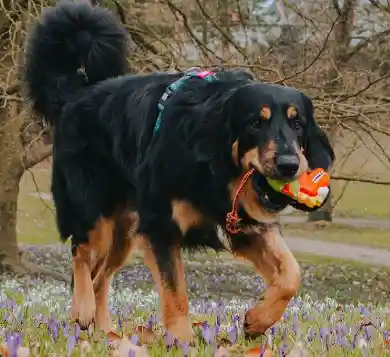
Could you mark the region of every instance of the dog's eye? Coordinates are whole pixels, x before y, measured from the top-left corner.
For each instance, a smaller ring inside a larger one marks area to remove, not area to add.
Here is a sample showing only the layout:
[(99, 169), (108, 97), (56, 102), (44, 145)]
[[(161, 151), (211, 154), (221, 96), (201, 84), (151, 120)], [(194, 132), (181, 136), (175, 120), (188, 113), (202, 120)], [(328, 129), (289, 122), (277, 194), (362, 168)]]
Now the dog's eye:
[(302, 124), (297, 120), (294, 120), (293, 123), (293, 127), (295, 131), (300, 132), (303, 128)]

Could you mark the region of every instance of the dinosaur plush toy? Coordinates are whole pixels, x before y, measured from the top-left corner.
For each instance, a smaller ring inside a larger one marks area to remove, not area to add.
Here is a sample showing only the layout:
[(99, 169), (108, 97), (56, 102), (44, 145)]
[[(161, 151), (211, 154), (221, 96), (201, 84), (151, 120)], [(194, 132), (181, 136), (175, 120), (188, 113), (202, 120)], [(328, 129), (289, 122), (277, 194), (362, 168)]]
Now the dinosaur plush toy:
[(321, 206), (329, 193), (330, 176), (324, 169), (319, 168), (312, 171), (304, 173), (295, 181), (287, 183), (283, 181), (275, 180), (267, 178), (269, 185), (275, 190), (292, 198), (300, 203), (312, 208), (316, 206)]

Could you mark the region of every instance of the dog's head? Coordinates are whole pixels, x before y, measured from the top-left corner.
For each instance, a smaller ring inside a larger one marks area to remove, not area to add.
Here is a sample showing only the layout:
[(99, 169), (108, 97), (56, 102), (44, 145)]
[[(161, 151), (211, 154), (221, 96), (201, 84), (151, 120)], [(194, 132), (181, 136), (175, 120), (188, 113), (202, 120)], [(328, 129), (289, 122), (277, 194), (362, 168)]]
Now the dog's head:
[(294, 180), (301, 174), (309, 169), (321, 168), (328, 170), (334, 159), (334, 153), (326, 135), (315, 122), (313, 105), (310, 99), (302, 93), (294, 89), (281, 86), (264, 84), (254, 82), (238, 90), (232, 98), (233, 102), (231, 118), (233, 130), (237, 133), (237, 137), (233, 144), (232, 154), (235, 163), (245, 171), (253, 168), (264, 176), (269, 178), (290, 181)]
[(236, 139), (232, 146), (232, 156), (235, 163), (240, 169), (243, 174), (253, 167), (255, 172), (252, 182), (253, 190), (251, 194), (247, 195), (247, 200), (252, 200), (250, 217), (259, 216), (257, 211), (265, 209), (266, 212), (276, 213), (289, 205), (304, 211), (311, 211), (319, 208), (309, 208), (282, 194), (273, 190), (269, 185), (266, 178), (290, 181), (297, 179), (301, 174), (311, 169), (320, 168), (327, 170), (331, 167), (334, 159), (334, 152), (324, 131), (318, 126), (314, 117), (314, 109), (311, 100), (301, 92), (292, 88), (254, 82), (238, 90), (232, 98), (231, 117), (232, 130), (236, 133)]
[[(221, 74), (215, 82), (208, 84), (203, 81), (197, 81), (196, 85), (189, 83), (177, 97), (177, 108), (186, 108), (181, 111), (175, 111), (174, 116), (182, 119), (181, 128), (192, 149), (192, 154), (197, 162), (208, 166), (217, 185), (229, 179), (230, 194), (234, 196), (240, 180), (247, 171), (254, 167), (256, 173), (252, 180), (252, 186), (255, 192), (251, 192), (247, 197), (251, 196), (252, 218), (262, 207), (267, 207), (269, 212), (277, 212), (291, 204), (297, 208), (307, 210), (286, 196), (273, 190), (267, 183), (266, 178), (291, 181), (307, 170), (318, 168), (329, 169), (334, 159), (334, 153), (326, 135), (317, 124), (314, 117), (314, 110), (311, 100), (301, 92), (295, 89), (283, 86), (260, 83), (241, 71), (229, 72)], [(184, 107), (184, 98), (189, 105)]]

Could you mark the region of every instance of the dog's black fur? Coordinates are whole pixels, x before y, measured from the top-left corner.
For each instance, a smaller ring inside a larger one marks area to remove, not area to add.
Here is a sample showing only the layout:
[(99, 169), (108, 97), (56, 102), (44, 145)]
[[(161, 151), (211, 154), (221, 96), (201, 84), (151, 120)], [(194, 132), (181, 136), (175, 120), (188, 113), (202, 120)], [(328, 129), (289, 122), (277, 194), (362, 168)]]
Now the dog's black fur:
[[(45, 13), (42, 20), (31, 33), (27, 44), (25, 68), (25, 77), (33, 107), (54, 129), (52, 188), (60, 234), (63, 241), (72, 235), (72, 245), (76, 246), (89, 240), (87, 234), (100, 216), (111, 216), (118, 208), (129, 207), (139, 213), (139, 231), (147, 235), (157, 255), (161, 268), (169, 258), (169, 246), (175, 244), (181, 234), (172, 219), (171, 200), (184, 199), (210, 218), (210, 225), (191, 229), (182, 240), (186, 246), (208, 246), (219, 250), (223, 247), (215, 233), (215, 225), (224, 225), (226, 213), (231, 209), (231, 199), (227, 191), (228, 184), (242, 173), (242, 168), (236, 165), (232, 157), (232, 145), (238, 139), (240, 156), (256, 146), (261, 150), (272, 138), (276, 143), (276, 151), (291, 150), (294, 141), (304, 148), (310, 167), (328, 169), (334, 158), (332, 149), (325, 135), (315, 122), (311, 100), (296, 89), (260, 83), (243, 71), (220, 71), (213, 83), (197, 78), (187, 79), (181, 88), (167, 101), (160, 130), (153, 137), (153, 130), (158, 114), (157, 104), (169, 84), (182, 77), (184, 73), (168, 74), (160, 73), (141, 76), (126, 75), (127, 35), (109, 10), (87, 5), (86, 3), (61, 3)], [(295, 128), (284, 119), (283, 108), (292, 102), (298, 110), (299, 127)], [(259, 121), (260, 105), (267, 105), (275, 113), (270, 121)], [(280, 194), (274, 193), (274, 201), (282, 200), (284, 205), (293, 203)], [(242, 211), (243, 224), (254, 224), (253, 220)], [(273, 171), (267, 176), (278, 177)], [(257, 182), (267, 173), (262, 172)]]

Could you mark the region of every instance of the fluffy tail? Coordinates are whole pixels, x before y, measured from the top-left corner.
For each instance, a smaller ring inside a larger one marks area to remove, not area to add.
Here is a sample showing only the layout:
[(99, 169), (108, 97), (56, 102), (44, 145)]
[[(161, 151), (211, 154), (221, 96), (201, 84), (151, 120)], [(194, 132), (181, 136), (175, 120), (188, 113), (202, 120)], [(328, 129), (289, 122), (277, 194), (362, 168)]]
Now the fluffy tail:
[(34, 110), (44, 116), (47, 123), (53, 125), (60, 114), (65, 103), (77, 97), (77, 93), (84, 88), (102, 80), (124, 74), (126, 70), (127, 35), (125, 30), (110, 11), (98, 6), (94, 7), (85, 2), (79, 2), (61, 1), (54, 7), (45, 10), (41, 19), (31, 32), (26, 44), (25, 71), (25, 80), (27, 84), (28, 96), (32, 101)]

